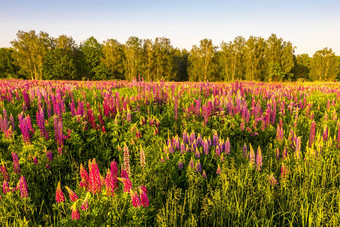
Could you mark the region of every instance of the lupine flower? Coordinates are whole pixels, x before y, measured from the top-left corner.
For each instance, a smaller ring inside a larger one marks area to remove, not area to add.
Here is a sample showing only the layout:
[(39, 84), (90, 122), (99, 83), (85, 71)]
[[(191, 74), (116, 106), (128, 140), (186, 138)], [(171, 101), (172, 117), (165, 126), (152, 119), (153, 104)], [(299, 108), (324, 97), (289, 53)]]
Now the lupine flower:
[(74, 220), (78, 220), (80, 219), (80, 215), (79, 210), (78, 211), (76, 204), (78, 203), (76, 202), (75, 201), (71, 208), (72, 210), (71, 219)]
[(205, 155), (208, 155), (209, 153), (209, 143), (207, 139), (204, 139), (203, 142), (203, 150)]
[(227, 140), (226, 140), (224, 148), (225, 148), (225, 152), (228, 156), (230, 153), (230, 145), (231, 147), (229, 137), (227, 137)]
[(107, 174), (105, 180), (105, 182), (106, 190), (109, 196), (114, 196), (115, 186), (115, 184), (114, 179), (110, 170), (108, 168)]
[(215, 132), (213, 138), (213, 140), (212, 145), (215, 146), (218, 144), (218, 140), (219, 138), (217, 132)]
[(203, 170), (202, 175), (202, 177), (206, 179), (207, 178), (205, 170)]
[(296, 139), (296, 143), (295, 156), (297, 159), (300, 159), (301, 143), (301, 137), (299, 137)]
[(220, 150), (219, 146), (217, 145), (215, 149), (215, 154), (216, 156), (220, 156), (221, 151)]
[(118, 178), (117, 180), (118, 174), (118, 167), (116, 162), (114, 161), (112, 161), (110, 167), (111, 173), (113, 178), (114, 184), (114, 188), (117, 189), (118, 187)]
[(67, 186), (65, 187), (67, 190), (71, 201), (74, 202), (78, 200), (78, 197), (76, 193), (71, 189)]
[(282, 157), (284, 160), (287, 156), (287, 148), (285, 147), (282, 153)]
[(280, 157), (280, 151), (278, 147), (276, 150), (276, 159), (279, 159)]
[(65, 200), (64, 195), (62, 191), (60, 182), (59, 180), (58, 184), (55, 197), (58, 204), (59, 203), (64, 202)]
[(270, 182), (271, 186), (275, 187), (276, 185), (277, 187), (278, 183), (273, 173), (272, 174), (268, 176), (269, 184)]
[(180, 146), (181, 154), (184, 154), (186, 152), (186, 148), (184, 143), (182, 142)]
[(131, 200), (134, 207), (136, 207), (136, 208), (141, 206), (141, 203), (140, 198), (138, 194), (139, 193), (137, 193), (131, 189), (130, 191), (131, 195)]
[(4, 180), (9, 181), (9, 177), (7, 169), (5, 165), (3, 164), (1, 167), (1, 169)]
[(126, 171), (128, 175), (129, 177), (131, 173), (130, 172), (130, 156), (128, 146), (127, 148), (126, 144), (124, 144), (124, 150), (123, 148), (124, 156), (124, 168)]
[(244, 157), (247, 157), (248, 156), (247, 147), (246, 143), (244, 141), (243, 152)]
[(315, 134), (315, 130), (316, 124), (315, 126), (315, 122), (313, 119), (311, 126), (310, 136), (309, 143), (309, 147), (311, 147), (314, 142)]
[(123, 182), (124, 186), (124, 192), (130, 193), (131, 188), (132, 190), (132, 185), (131, 181), (127, 178), (116, 178), (119, 180)]
[(81, 179), (80, 186), (83, 187), (87, 190), (91, 189), (90, 188), (90, 184), (88, 172), (86, 171), (82, 164), (80, 166), (80, 171)]
[(254, 167), (255, 165), (255, 153), (250, 143), (250, 147), (249, 160), (250, 167)]
[(101, 192), (101, 178), (98, 166), (94, 158), (92, 162), (89, 159), (89, 176), (90, 188), (92, 193), (95, 194), (99, 192)]
[(178, 169), (183, 169), (183, 162), (180, 160), (179, 159), (178, 165)]
[(37, 165), (38, 165), (38, 161), (36, 156), (34, 156), (33, 159), (34, 164)]
[(196, 165), (196, 172), (201, 172), (201, 164), (199, 159)]
[(281, 179), (285, 180), (288, 174), (288, 170), (286, 166), (285, 167), (284, 163), (282, 163), (281, 168), (281, 176), (280, 174)]
[(10, 191), (8, 183), (5, 179), (3, 182), (3, 193), (6, 194)]
[(194, 162), (192, 157), (189, 163), (189, 167), (193, 169), (194, 167)]
[(24, 176), (21, 176), (20, 180), (19, 178), (19, 187), (21, 194), (21, 198), (25, 198), (29, 196), (28, 193), (27, 184)]
[(140, 196), (140, 200), (143, 207), (148, 207), (149, 205), (149, 201), (147, 195), (146, 187), (144, 186), (139, 186)]
[(15, 173), (20, 174), (20, 168), (19, 161), (18, 157), (16, 153), (12, 152), (13, 163), (14, 171)]
[(53, 158), (53, 153), (50, 151), (49, 150), (46, 154), (47, 158), (48, 158), (49, 162), (52, 162)]
[(86, 210), (89, 208), (89, 200), (90, 196), (91, 196), (89, 192), (88, 191), (83, 202), (81, 206), (81, 209), (85, 211)]
[(145, 162), (145, 153), (142, 147), (140, 149), (140, 161), (141, 167), (145, 167), (146, 163)]
[(216, 174), (220, 174), (221, 172), (221, 168), (219, 164), (218, 165), (217, 169)]
[(262, 166), (262, 152), (260, 146), (258, 146), (258, 148), (256, 156), (256, 170), (260, 171)]
[(323, 141), (325, 141), (325, 143), (328, 139), (328, 128), (329, 127), (325, 126), (323, 134)]

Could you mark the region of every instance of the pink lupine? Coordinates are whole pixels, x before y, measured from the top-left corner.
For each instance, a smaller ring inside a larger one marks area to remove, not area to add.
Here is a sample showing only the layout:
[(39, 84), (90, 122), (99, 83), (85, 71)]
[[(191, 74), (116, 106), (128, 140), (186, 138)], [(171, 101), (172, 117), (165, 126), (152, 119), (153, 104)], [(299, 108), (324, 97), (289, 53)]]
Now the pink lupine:
[(325, 143), (328, 139), (328, 128), (329, 127), (325, 126), (323, 134), (323, 141), (325, 141)]
[(80, 219), (80, 215), (79, 210), (78, 211), (76, 204), (78, 203), (76, 202), (75, 201), (71, 208), (72, 210), (71, 219), (74, 220), (78, 220)]
[(315, 129), (316, 127), (315, 122), (313, 119), (311, 126), (310, 136), (309, 143), (309, 147), (311, 147), (314, 142), (315, 136)]
[(140, 198), (138, 194), (139, 193), (137, 193), (131, 189), (130, 191), (131, 195), (131, 200), (134, 207), (136, 207), (136, 208), (141, 206), (141, 203)]
[(5, 194), (9, 192), (10, 192), (9, 185), (7, 181), (5, 179), (3, 182), (3, 193)]
[(226, 140), (224, 148), (225, 148), (225, 152), (228, 156), (230, 153), (230, 145), (231, 147), (229, 137), (227, 137), (227, 140)]
[(60, 182), (59, 180), (58, 184), (55, 197), (58, 204), (59, 203), (64, 202), (65, 200), (64, 195), (62, 191)]
[(53, 153), (50, 151), (49, 150), (46, 154), (47, 158), (48, 158), (49, 162), (52, 162), (53, 158)]
[(87, 190), (91, 189), (90, 188), (90, 184), (88, 172), (86, 171), (82, 164), (80, 166), (80, 171), (81, 179), (80, 186), (83, 187)]
[(67, 189), (70, 199), (70, 200), (74, 202), (78, 200), (78, 197), (76, 193), (71, 189), (67, 186), (65, 188)]
[(14, 173), (20, 174), (20, 168), (19, 161), (18, 157), (16, 153), (12, 152), (13, 165), (14, 169)]
[(21, 194), (21, 198), (25, 198), (29, 196), (28, 193), (27, 184), (24, 176), (21, 176), (20, 180), (19, 178), (19, 187)]
[(201, 172), (201, 164), (199, 159), (196, 165), (196, 172)]
[(105, 183), (106, 189), (108, 196), (114, 196), (115, 186), (114, 179), (110, 170), (108, 168), (107, 174), (105, 179)]
[(129, 178), (129, 177), (125, 169), (122, 167), (121, 170), (121, 177), (124, 178)]
[(202, 175), (202, 177), (206, 179), (207, 178), (205, 170), (203, 170)]
[(258, 146), (258, 148), (256, 156), (256, 170), (260, 171), (262, 167), (262, 152), (260, 146)]
[(284, 164), (285, 163), (282, 163), (281, 168), (281, 175), (280, 176), (282, 180), (285, 180), (287, 177), (288, 173), (288, 169), (287, 168)]
[(118, 178), (117, 180), (118, 174), (118, 167), (116, 162), (114, 161), (112, 161), (110, 165), (110, 170), (113, 178), (115, 191), (118, 187)]
[(81, 206), (81, 209), (85, 211), (86, 210), (89, 208), (89, 202), (90, 194), (88, 191), (83, 202)]
[(101, 191), (101, 178), (98, 166), (95, 159), (93, 159), (92, 163), (89, 159), (89, 175), (90, 189), (93, 194), (100, 193)]
[(301, 137), (299, 137), (296, 139), (296, 143), (295, 156), (297, 159), (300, 159), (301, 143)]
[(140, 186), (139, 189), (140, 193), (140, 197), (141, 205), (144, 207), (148, 207), (149, 205), (149, 201), (147, 196), (147, 192), (145, 186)]

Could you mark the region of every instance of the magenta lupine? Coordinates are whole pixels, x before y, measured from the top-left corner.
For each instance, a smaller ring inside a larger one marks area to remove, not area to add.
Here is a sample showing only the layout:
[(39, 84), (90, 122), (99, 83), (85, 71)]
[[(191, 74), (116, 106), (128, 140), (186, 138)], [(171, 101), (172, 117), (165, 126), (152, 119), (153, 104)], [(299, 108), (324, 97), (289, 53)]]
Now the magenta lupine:
[(4, 164), (1, 166), (1, 170), (3, 177), (4, 180), (9, 181), (9, 177), (7, 169), (5, 165)]
[(38, 165), (38, 160), (36, 156), (34, 156), (33, 159), (34, 164), (37, 165)]
[(131, 200), (134, 207), (136, 207), (136, 208), (141, 206), (141, 203), (140, 198), (138, 194), (139, 193), (137, 193), (131, 189), (130, 191), (131, 195)]
[(309, 147), (311, 147), (314, 142), (315, 136), (315, 130), (316, 124), (315, 126), (315, 122), (313, 119), (311, 126), (310, 136), (309, 143)]
[(86, 210), (89, 208), (89, 202), (90, 194), (88, 191), (83, 202), (81, 206), (81, 209), (85, 211)]
[(25, 198), (29, 196), (28, 191), (27, 184), (24, 176), (21, 176), (20, 180), (19, 178), (19, 187), (21, 195), (21, 198)]
[(126, 171), (128, 175), (129, 178), (131, 176), (130, 167), (130, 157), (129, 150), (126, 144), (124, 144), (123, 153), (124, 151), (123, 155), (124, 153), (124, 168)]
[(285, 180), (287, 178), (288, 174), (288, 168), (284, 165), (286, 164), (282, 163), (281, 168), (281, 175), (280, 176), (282, 180)]
[(98, 166), (95, 159), (93, 159), (92, 163), (89, 159), (89, 175), (90, 189), (93, 194), (100, 193), (101, 191), (101, 178)]
[(117, 180), (118, 174), (118, 167), (116, 162), (114, 161), (112, 161), (110, 167), (111, 173), (113, 178), (115, 191), (118, 187), (118, 178)]
[(72, 209), (71, 218), (73, 220), (78, 220), (80, 219), (80, 215), (79, 210), (78, 211), (76, 204), (78, 203), (76, 202), (75, 201), (71, 208)]
[(278, 147), (276, 150), (276, 159), (279, 159), (280, 157), (280, 151)]
[(243, 121), (240, 123), (240, 127), (241, 131), (244, 131), (245, 127), (245, 123)]
[(3, 193), (5, 194), (9, 192), (10, 192), (9, 185), (7, 181), (5, 179), (3, 182)]
[(127, 123), (128, 121), (130, 124), (131, 120), (131, 113), (128, 109), (127, 116), (126, 115), (127, 119)]
[(258, 146), (256, 157), (256, 170), (260, 171), (262, 167), (262, 152), (260, 146)]
[(184, 154), (186, 152), (186, 148), (184, 143), (182, 142), (180, 146), (181, 154)]
[(215, 149), (215, 154), (216, 156), (220, 156), (221, 151), (219, 146), (217, 145)]
[(287, 147), (285, 147), (282, 153), (282, 158), (285, 159), (286, 159), (287, 155)]
[(249, 163), (250, 167), (254, 167), (255, 165), (255, 153), (250, 143), (250, 148), (249, 159)]
[(16, 153), (12, 152), (13, 163), (14, 173), (19, 174), (20, 174), (20, 168), (19, 161), (18, 157)]
[(105, 180), (105, 184), (108, 197), (109, 196), (114, 196), (115, 186), (115, 184), (114, 179), (110, 170), (108, 168), (107, 174)]
[(65, 200), (64, 195), (62, 191), (60, 182), (59, 180), (58, 184), (55, 197), (58, 204), (59, 203), (64, 202)]
[(148, 207), (149, 205), (149, 201), (147, 195), (146, 187), (144, 186), (139, 186), (140, 197), (141, 205), (144, 207)]
[(46, 154), (47, 158), (48, 158), (49, 162), (52, 162), (53, 158), (53, 153), (50, 151), (49, 150)]
[(73, 202), (77, 201), (78, 199), (78, 197), (76, 193), (71, 189), (67, 186), (64, 187), (67, 189), (69, 196), (70, 200)]
[(132, 185), (131, 181), (127, 178), (116, 178), (119, 180), (123, 182), (124, 186), (124, 192), (130, 193), (131, 188), (132, 190)]

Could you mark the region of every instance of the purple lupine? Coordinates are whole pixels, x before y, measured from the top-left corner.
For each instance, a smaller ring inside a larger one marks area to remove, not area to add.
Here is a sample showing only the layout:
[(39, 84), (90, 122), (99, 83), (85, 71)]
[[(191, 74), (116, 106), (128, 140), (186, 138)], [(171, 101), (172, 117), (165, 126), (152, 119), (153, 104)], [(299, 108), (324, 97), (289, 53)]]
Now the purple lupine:
[(224, 148), (225, 154), (229, 155), (230, 153), (230, 148), (231, 146), (230, 141), (228, 136), (227, 139), (228, 140), (226, 140)]
[(178, 165), (178, 169), (183, 169), (184, 166), (182, 165), (184, 165), (182, 161), (183, 160), (179, 160)]
[(205, 155), (208, 155), (209, 153), (209, 143), (207, 139), (204, 139), (203, 142), (203, 150)]
[(260, 171), (262, 167), (262, 152), (260, 146), (258, 146), (258, 148), (256, 156), (256, 170)]
[(1, 170), (3, 177), (4, 180), (9, 181), (9, 177), (7, 169), (5, 165), (4, 164), (1, 166)]
[(46, 154), (47, 158), (48, 158), (49, 162), (52, 162), (53, 158), (53, 153), (50, 151), (49, 150)]
[(21, 176), (20, 180), (19, 178), (19, 187), (21, 194), (21, 198), (25, 198), (29, 196), (27, 186), (27, 184), (24, 176)]
[(195, 167), (194, 162), (192, 156), (191, 159), (189, 163), (189, 167), (193, 169)]
[(194, 131), (192, 131), (191, 135), (190, 133), (190, 138), (189, 139), (191, 144), (194, 143), (195, 139), (196, 141), (196, 136)]
[(215, 131), (213, 138), (213, 140), (212, 145), (215, 146), (218, 144), (218, 140), (219, 138), (217, 132)]
[(9, 192), (10, 192), (9, 185), (7, 181), (5, 179), (3, 182), (3, 193), (6, 194)]
[(198, 159), (200, 158), (200, 152), (198, 148), (196, 146), (195, 151), (195, 158), (199, 158)]
[(186, 152), (186, 148), (184, 143), (182, 142), (180, 146), (181, 154), (184, 154)]
[(311, 126), (310, 136), (309, 143), (309, 147), (311, 147), (314, 142), (315, 136), (315, 129), (316, 127), (315, 122), (313, 119)]
[(215, 148), (215, 154), (216, 156), (220, 156), (221, 152), (220, 147), (217, 145)]
[(207, 178), (205, 170), (203, 170), (202, 175), (202, 177), (206, 179)]
[(18, 157), (16, 153), (12, 152), (12, 156), (13, 162), (14, 171), (16, 174), (20, 174), (20, 168), (19, 161)]
[(196, 165), (196, 172), (201, 172), (201, 164), (199, 159)]

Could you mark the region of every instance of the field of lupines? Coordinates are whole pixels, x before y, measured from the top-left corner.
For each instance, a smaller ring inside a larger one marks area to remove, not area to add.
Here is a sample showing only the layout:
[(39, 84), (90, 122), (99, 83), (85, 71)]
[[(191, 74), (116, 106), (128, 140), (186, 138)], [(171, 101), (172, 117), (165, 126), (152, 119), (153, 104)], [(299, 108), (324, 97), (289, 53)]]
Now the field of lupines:
[(275, 226), (340, 225), (340, 123), (338, 114), (340, 107), (340, 85), (335, 83), (312, 83), (308, 84), (240, 82), (228, 83), (193, 83), (104, 81), (99, 82), (1, 80), (0, 85), (1, 128), (0, 159), (2, 189), (0, 193), (0, 222), (2, 226), (11, 225), (98, 226), (102, 225), (123, 226), (252, 226), (256, 225)]

